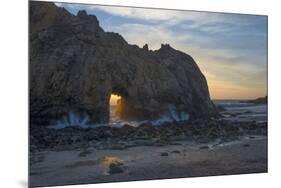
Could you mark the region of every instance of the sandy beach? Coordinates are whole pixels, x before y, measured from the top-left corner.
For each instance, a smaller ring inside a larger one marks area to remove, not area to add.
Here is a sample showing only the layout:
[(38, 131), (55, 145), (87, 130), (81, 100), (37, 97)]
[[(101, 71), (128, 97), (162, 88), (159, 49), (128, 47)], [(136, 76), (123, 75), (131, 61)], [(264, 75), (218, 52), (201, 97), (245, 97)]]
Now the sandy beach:
[(46, 151), (34, 153), (30, 170), (30, 187), (41, 186), (64, 185), (83, 183), (95, 183), (121, 181), (127, 181), (172, 178), (204, 176), (252, 173), (258, 173), (267, 172), (267, 136), (248, 136), (236, 141), (220, 144), (215, 142), (207, 144), (194, 144), (186, 141), (176, 142), (172, 145), (168, 145), (160, 147), (150, 146), (142, 146), (129, 148), (121, 150), (100, 150), (90, 147), (86, 149), (63, 151)]

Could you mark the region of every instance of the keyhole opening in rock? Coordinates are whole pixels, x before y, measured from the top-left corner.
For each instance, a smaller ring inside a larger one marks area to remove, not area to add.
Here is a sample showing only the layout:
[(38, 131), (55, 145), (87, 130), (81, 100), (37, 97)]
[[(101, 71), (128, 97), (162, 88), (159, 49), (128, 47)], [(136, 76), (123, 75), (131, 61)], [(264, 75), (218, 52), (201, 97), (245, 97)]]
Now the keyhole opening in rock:
[(122, 97), (119, 95), (115, 94), (111, 94), (110, 99), (109, 106), (110, 104), (110, 122), (115, 122), (119, 120), (120, 120), (120, 115), (122, 108), (122, 104), (121, 106), (122, 101)]

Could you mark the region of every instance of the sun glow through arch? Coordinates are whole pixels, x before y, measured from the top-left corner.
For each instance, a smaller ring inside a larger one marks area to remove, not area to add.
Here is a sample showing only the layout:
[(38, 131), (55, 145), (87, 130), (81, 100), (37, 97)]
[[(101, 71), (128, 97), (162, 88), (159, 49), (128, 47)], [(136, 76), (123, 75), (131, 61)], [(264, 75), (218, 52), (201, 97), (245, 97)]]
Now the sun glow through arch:
[(121, 100), (121, 96), (115, 94), (111, 94), (110, 99), (110, 106), (115, 106), (119, 103), (117, 102)]

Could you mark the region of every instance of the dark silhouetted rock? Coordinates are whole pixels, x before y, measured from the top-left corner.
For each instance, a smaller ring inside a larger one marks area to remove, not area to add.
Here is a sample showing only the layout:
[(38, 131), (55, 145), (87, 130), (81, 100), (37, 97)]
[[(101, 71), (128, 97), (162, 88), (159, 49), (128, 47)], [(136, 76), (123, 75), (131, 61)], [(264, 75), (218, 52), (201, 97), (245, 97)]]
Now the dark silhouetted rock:
[(119, 104), (120, 109), (120, 117), (124, 119), (152, 119), (157, 118), (161, 115), (172, 110), (179, 114), (183, 112), (188, 113), (191, 118), (206, 117), (216, 113), (215, 108), (209, 96), (207, 81), (192, 57), (171, 47), (167, 44), (163, 44), (159, 50), (149, 51), (147, 45), (142, 48), (127, 43), (119, 33), (106, 32), (100, 27), (96, 16), (88, 15), (86, 11), (79, 11), (77, 16), (71, 14), (66, 10), (49, 2), (39, 2), (31, 1), (30, 6), (30, 106), (31, 124), (47, 125), (52, 121), (63, 119), (70, 111), (76, 113), (78, 117), (87, 115), (90, 123), (105, 123), (109, 121), (109, 100), (112, 93), (120, 95), (122, 98)]
[(144, 50), (148, 51), (149, 49), (148, 48), (148, 44), (145, 44), (143, 47)]
[(80, 153), (79, 154), (78, 156), (81, 157), (85, 157), (93, 152), (86, 150)]
[(256, 104), (267, 104), (268, 98), (266, 95), (265, 97), (261, 97), (253, 100), (248, 100), (247, 102), (253, 103)]
[(122, 173), (124, 172), (124, 168), (123, 170), (122, 165), (124, 164), (120, 163), (111, 163), (109, 166), (109, 174)]
[(170, 155), (166, 152), (162, 152), (161, 154), (160, 152), (160, 156), (166, 156)]
[(209, 149), (209, 146), (201, 146), (200, 149)]

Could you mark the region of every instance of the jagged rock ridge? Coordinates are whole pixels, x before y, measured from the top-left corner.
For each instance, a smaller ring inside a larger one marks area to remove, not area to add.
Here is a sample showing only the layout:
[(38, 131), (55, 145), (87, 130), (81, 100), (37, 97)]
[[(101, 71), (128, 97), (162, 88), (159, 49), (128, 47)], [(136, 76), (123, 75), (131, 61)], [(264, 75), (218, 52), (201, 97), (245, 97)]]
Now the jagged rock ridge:
[(95, 15), (87, 15), (86, 11), (80, 11), (76, 16), (71, 14), (63, 8), (58, 7), (49, 2), (30, 2), (30, 111), (31, 123), (43, 125), (62, 118), (71, 111), (82, 115), (86, 113), (89, 117), (89, 121), (99, 123), (109, 121), (109, 101), (111, 93), (122, 96), (120, 117), (126, 119), (150, 119), (157, 118), (172, 107), (179, 113), (184, 112), (189, 114), (193, 118), (214, 115), (215, 108), (210, 99), (206, 79), (191, 56), (174, 49), (168, 45), (162, 45), (160, 49), (153, 51), (149, 50), (147, 45), (142, 48), (127, 43), (120, 34), (105, 31), (100, 27)]

